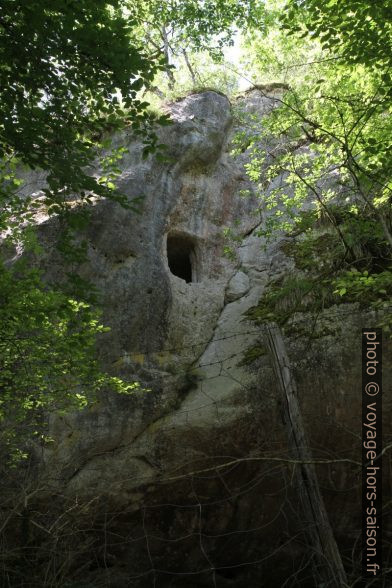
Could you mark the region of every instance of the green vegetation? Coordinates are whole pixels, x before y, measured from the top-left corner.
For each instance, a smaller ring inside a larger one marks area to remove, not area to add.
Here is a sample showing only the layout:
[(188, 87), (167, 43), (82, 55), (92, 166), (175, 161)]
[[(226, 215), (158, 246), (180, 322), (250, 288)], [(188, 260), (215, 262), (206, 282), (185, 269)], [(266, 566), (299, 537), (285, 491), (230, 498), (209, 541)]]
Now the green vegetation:
[[(390, 302), (392, 291), (392, 232), (391, 215), (392, 191), (391, 109), (392, 83), (390, 74), (391, 40), (391, 2), (376, 7), (372, 2), (272, 2), (267, 31), (250, 35), (248, 41), (256, 47), (249, 62), (259, 79), (269, 81), (271, 76), (287, 85), (271, 114), (260, 121), (255, 116), (245, 118), (246, 131), (237, 141), (248, 149), (252, 160), (247, 167), (249, 176), (258, 186), (262, 211), (266, 219), (260, 234), (267, 242), (280, 230), (288, 234), (284, 249), (295, 261), (298, 272), (272, 284), (258, 307), (251, 314), (256, 320), (274, 320), (283, 325), (297, 313), (307, 310), (317, 313), (333, 304), (351, 302), (375, 310), (384, 331), (392, 331)], [(265, 191), (274, 179), (276, 188)], [(280, 177), (286, 178), (284, 184), (275, 181)]]
[(70, 298), (62, 292), (44, 287), (38, 271), (27, 267), (23, 259), (10, 268), (0, 267), (0, 321), (1, 325), (0, 340), (0, 418), (3, 426), (0, 434), (2, 461), (14, 466), (21, 457), (26, 457), (26, 442), (32, 439), (50, 441), (44, 434), (48, 412), (81, 409), (95, 399), (95, 393), (105, 385), (121, 393), (130, 393), (139, 387), (137, 383), (127, 383), (100, 371), (95, 355), (96, 336), (106, 330), (99, 322), (99, 313), (91, 309), (88, 304)]
[[(29, 440), (44, 436), (46, 419), (50, 411), (80, 408), (93, 398), (97, 389), (108, 386), (122, 392), (130, 392), (137, 384), (124, 382), (101, 373), (94, 357), (96, 335), (103, 331), (96, 312), (84, 301), (80, 288), (76, 288), (76, 296), (71, 297), (57, 288), (45, 287), (38, 272), (28, 266), (27, 260), (17, 262), (11, 267), (5, 263), (12, 244), (39, 257), (40, 252), (33, 233), (34, 212), (43, 205), (49, 215), (60, 216), (64, 229), (59, 240), (59, 247), (70, 260), (79, 261), (84, 250), (73, 243), (73, 239), (87, 221), (86, 207), (80, 206), (78, 212), (71, 212), (67, 201), (75, 193), (83, 205), (89, 203), (93, 197), (107, 197), (131, 206), (116, 189), (113, 179), (119, 153), (113, 153), (102, 162), (103, 175), (96, 179), (89, 170), (104, 144), (98, 140), (109, 124), (112, 129), (121, 128), (127, 119), (135, 132), (144, 131), (147, 151), (155, 149), (151, 116), (137, 97), (137, 91), (151, 80), (161, 65), (159, 60), (153, 61), (134, 44), (129, 34), (132, 23), (122, 16), (119, 3), (85, 0), (77, 3), (57, 2), (3, 2), (0, 15), (0, 205), (0, 227), (5, 236), (0, 272), (1, 323), (0, 344), (1, 435), (3, 463), (15, 463), (15, 459), (25, 456)], [(44, 200), (38, 203), (20, 195), (23, 182), (20, 177), (22, 170), (39, 168), (46, 173), (47, 186), (44, 190)], [(118, 92), (122, 94), (124, 107), (120, 108), (117, 97)]]

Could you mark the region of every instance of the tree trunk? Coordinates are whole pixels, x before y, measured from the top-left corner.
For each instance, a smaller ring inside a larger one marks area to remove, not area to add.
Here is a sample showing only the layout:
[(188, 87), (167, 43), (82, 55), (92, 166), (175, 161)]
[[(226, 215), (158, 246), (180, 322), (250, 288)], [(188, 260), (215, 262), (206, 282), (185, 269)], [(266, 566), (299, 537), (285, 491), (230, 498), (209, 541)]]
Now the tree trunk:
[(182, 50), (182, 51), (186, 65), (190, 73), (193, 85), (194, 86), (196, 86), (196, 76), (194, 71), (189, 60), (187, 53), (185, 49)]
[(161, 34), (164, 45), (164, 53), (166, 65), (165, 72), (168, 78), (168, 85), (170, 90), (173, 90), (175, 83), (175, 78), (173, 72), (171, 68), (170, 59), (170, 49), (168, 37), (165, 25), (161, 28)]
[(288, 443), (290, 452), (295, 459), (304, 462), (298, 466), (297, 474), (304, 517), (308, 526), (307, 530), (309, 538), (310, 547), (314, 552), (313, 563), (314, 561), (315, 578), (319, 584), (329, 588), (341, 588), (347, 585), (347, 579), (339, 552), (328, 517), (320, 490), (314, 465), (310, 463), (312, 458), (303, 423), (297, 396), (296, 386), (290, 365), (283, 337), (280, 328), (275, 324), (267, 324), (266, 329), (266, 338), (282, 398), (283, 412), (288, 434)]

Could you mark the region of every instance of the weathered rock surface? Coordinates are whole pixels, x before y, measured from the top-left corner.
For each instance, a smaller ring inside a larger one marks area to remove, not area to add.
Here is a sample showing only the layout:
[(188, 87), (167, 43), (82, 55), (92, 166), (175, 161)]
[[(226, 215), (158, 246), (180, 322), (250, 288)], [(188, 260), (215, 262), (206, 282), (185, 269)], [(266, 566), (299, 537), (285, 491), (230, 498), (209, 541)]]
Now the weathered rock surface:
[[(79, 271), (99, 288), (105, 321), (112, 329), (100, 341), (101, 361), (115, 374), (140, 380), (150, 391), (126, 399), (110, 395), (90, 410), (51, 421), (55, 444), (44, 451), (41, 477), (46, 497), (61, 495), (86, 505), (86, 514), (96, 521), (90, 536), (107, 537), (88, 548), (95, 553), (80, 586), (142, 587), (209, 586), (313, 586), (303, 561), (307, 548), (301, 544), (301, 532), (307, 521), (301, 521), (295, 487), (291, 486), (291, 466), (275, 460), (289, 457), (272, 368), (265, 354), (250, 366), (240, 364), (246, 348), (263, 342), (259, 329), (243, 319), (244, 312), (257, 303), (269, 278), (291, 266), (276, 244), (264, 250), (254, 232), (262, 220), (254, 214), (257, 197), (240, 198), (241, 190), (252, 190), (243, 168), (247, 153), (234, 159), (230, 154), (230, 141), (234, 128), (229, 100), (214, 92), (194, 94), (171, 106), (173, 124), (161, 133), (173, 163), (141, 160), (142, 146), (124, 133), (117, 140), (130, 148), (122, 163), (121, 188), (129, 197), (143, 196), (143, 210), (140, 216), (108, 201), (95, 204), (88, 229), (89, 259)], [(372, 322), (372, 317), (361, 317), (346, 307), (326, 312), (331, 333), (311, 345), (295, 338), (289, 347), (298, 380), (300, 400), (316, 458), (358, 460), (360, 453), (360, 324)], [(356, 464), (334, 462), (318, 468), (322, 486), (338, 542), (346, 555), (359, 532), (360, 500)], [(41, 239), (47, 244), (44, 263), (48, 279), (57, 279), (63, 270), (51, 246), (57, 236), (53, 221), (40, 224)], [(225, 257), (223, 229), (234, 225), (244, 241), (234, 246), (234, 257)], [(248, 96), (248, 109), (266, 113), (274, 101), (255, 92)], [(89, 551), (79, 544), (81, 563)], [(173, 275), (170, 266), (187, 279)], [(173, 260), (167, 242), (172, 242)]]

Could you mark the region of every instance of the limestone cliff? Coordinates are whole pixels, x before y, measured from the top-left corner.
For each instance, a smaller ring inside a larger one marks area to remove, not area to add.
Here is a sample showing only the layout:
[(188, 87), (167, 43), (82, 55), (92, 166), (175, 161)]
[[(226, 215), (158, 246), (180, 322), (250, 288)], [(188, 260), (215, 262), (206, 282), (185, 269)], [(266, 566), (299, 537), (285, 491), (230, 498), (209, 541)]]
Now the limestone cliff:
[[(211, 91), (192, 95), (169, 106), (173, 124), (161, 131), (161, 141), (167, 145), (171, 163), (142, 158), (142, 146), (125, 132), (115, 140), (130, 147), (123, 161), (119, 184), (125, 195), (143, 197), (142, 214), (136, 214), (108, 201), (94, 204), (87, 232), (88, 260), (78, 271), (99, 288), (105, 323), (112, 328), (100, 341), (101, 360), (112, 373), (139, 380), (149, 391), (126, 398), (109, 395), (93, 408), (77, 414), (51, 419), (51, 433), (56, 441), (42, 452), (40, 477), (42, 505), (77, 504), (83, 510), (74, 526), (80, 530), (67, 548), (72, 555), (64, 586), (158, 587), (203, 586), (241, 587), (312, 586), (301, 533), (308, 522), (301, 520), (296, 489), (292, 482), (293, 466), (281, 460), (289, 459), (274, 375), (268, 356), (262, 355), (249, 366), (242, 363), (244, 351), (252, 345), (263, 345), (261, 330), (244, 319), (244, 312), (257, 303), (269, 279), (293, 265), (275, 242), (265, 250), (254, 232), (264, 220), (254, 214), (256, 199), (244, 170), (247, 154), (232, 158), (230, 142), (236, 126), (228, 98)], [(312, 343), (293, 337), (289, 346), (298, 384), (300, 401), (315, 457), (331, 461), (318, 469), (324, 496), (338, 543), (345, 557), (350, 557), (359, 532), (360, 494), (358, 475), (360, 415), (360, 327), (373, 317), (360, 315), (341, 307), (328, 310), (329, 334)], [(39, 230), (47, 254), (42, 262), (48, 279), (57, 279), (63, 270), (53, 246), (56, 236), (55, 222), (42, 220)], [(261, 114), (274, 106), (274, 88), (268, 98), (256, 90), (244, 98), (243, 106)], [(242, 240), (234, 244), (234, 256), (224, 256), (224, 228), (234, 225)], [(250, 197), (240, 197), (244, 190), (250, 190)]]

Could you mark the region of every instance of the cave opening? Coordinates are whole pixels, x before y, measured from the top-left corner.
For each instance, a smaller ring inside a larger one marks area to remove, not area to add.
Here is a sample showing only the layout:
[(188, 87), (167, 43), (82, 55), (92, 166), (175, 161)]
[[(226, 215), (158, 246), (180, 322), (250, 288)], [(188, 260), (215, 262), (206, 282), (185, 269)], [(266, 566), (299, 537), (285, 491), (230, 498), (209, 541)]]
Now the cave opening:
[(193, 240), (186, 235), (173, 234), (167, 236), (167, 256), (169, 269), (172, 274), (182, 279), (187, 283), (195, 282), (196, 280), (195, 248)]

